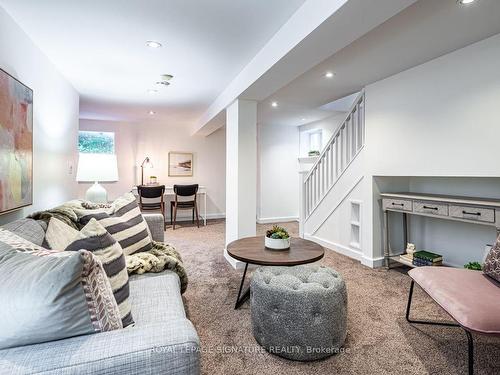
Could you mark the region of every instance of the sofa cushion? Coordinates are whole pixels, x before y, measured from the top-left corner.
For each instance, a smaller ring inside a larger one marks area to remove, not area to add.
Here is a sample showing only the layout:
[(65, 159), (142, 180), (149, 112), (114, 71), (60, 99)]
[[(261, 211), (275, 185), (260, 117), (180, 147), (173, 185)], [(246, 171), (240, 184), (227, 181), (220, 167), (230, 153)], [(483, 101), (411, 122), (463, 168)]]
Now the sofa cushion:
[(135, 327), (92, 335), (80, 336), (58, 341), (0, 350), (0, 369), (9, 374), (46, 373), (63, 375), (91, 373), (96, 374), (163, 374), (196, 375), (200, 373), (200, 352), (199, 339), (191, 322), (185, 318), (182, 302), (179, 291), (179, 278), (171, 270), (156, 274), (131, 276), (130, 283), (133, 313), (136, 321)]
[(110, 283), (115, 298), (119, 308), (122, 321), (124, 327), (134, 323), (132, 316), (129, 295), (129, 282), (127, 269), (124, 255), (121, 247), (117, 242), (98, 221), (93, 218), (79, 231), (71, 227), (65, 223), (55, 218), (51, 218), (47, 229), (46, 240), (49, 246), (54, 250), (76, 251), (83, 249), (90, 251), (102, 262), (105, 271)]
[(458, 323), (466, 329), (486, 334), (500, 334), (500, 284), (479, 271), (446, 267), (436, 267), (428, 266), (413, 269), (407, 274)]
[(117, 305), (101, 264), (90, 252), (60, 253), (48, 256), (35, 256), (36, 253), (20, 253), (4, 242), (0, 242), (0, 301), (8, 301), (8, 303), (3, 303), (0, 322), (0, 349), (61, 339), (69, 337), (117, 329), (122, 327)]
[(45, 248), (29, 241), (22, 237), (2, 227), (0, 229), (0, 241), (8, 245), (14, 249), (19, 252), (32, 253), (37, 253), (37, 255), (41, 255), (43, 253), (49, 254), (53, 252)]
[(125, 255), (130, 255), (136, 252), (147, 251), (152, 249), (152, 239), (147, 224), (142, 215), (135, 197), (132, 193), (128, 193), (113, 202), (112, 209), (102, 209), (88, 210), (76, 209), (75, 211), (79, 218), (81, 224), (85, 225), (93, 218), (99, 221), (107, 230), (120, 244)]
[(0, 373), (12, 375), (36, 374), (67, 375), (83, 374), (102, 375), (122, 374), (145, 375), (159, 374), (178, 375), (200, 375), (200, 354), (199, 339), (191, 322), (186, 319), (175, 319), (168, 322), (158, 322), (139, 327), (135, 327), (92, 335), (80, 336), (58, 341), (0, 350)]
[(141, 326), (147, 324), (160, 321), (168, 321), (179, 318), (185, 318), (186, 316), (180, 290), (180, 283), (178, 275), (172, 271), (168, 270), (160, 273), (150, 273), (139, 275), (134, 275), (130, 277), (130, 295), (133, 302), (132, 307), (132, 312), (137, 326)]
[(489, 252), (486, 258), (484, 263), (483, 270), (485, 274), (491, 277), (495, 280), (500, 282), (500, 235), (498, 237), (495, 244)]
[(4, 229), (8, 230), (29, 241), (37, 245), (42, 246), (45, 234), (44, 229), (41, 224), (37, 221), (29, 218), (25, 218), (11, 222), (2, 226)]

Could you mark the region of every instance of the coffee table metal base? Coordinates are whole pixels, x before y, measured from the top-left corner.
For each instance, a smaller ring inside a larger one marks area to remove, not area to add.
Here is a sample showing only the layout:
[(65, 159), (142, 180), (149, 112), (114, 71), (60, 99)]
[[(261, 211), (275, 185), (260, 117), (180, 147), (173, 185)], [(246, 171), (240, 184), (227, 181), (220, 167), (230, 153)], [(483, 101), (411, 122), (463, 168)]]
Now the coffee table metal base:
[(241, 281), (237, 299), (235, 305), (235, 310), (239, 308), (245, 301), (249, 299), (250, 295), (250, 286), (248, 286), (242, 296), (242, 292), (246, 275), (248, 267), (248, 263), (245, 263), (245, 266), (243, 274)]

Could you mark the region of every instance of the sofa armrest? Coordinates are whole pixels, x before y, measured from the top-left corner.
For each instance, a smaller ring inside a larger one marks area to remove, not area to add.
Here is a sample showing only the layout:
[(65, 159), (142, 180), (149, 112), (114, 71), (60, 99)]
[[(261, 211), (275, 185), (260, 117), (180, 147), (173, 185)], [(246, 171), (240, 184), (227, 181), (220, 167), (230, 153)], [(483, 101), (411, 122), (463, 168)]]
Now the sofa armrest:
[(169, 321), (152, 323), (113, 331), (82, 336), (45, 343), (0, 350), (0, 367), (5, 373), (16, 374), (36, 373), (61, 375), (85, 373), (100, 374), (170, 374), (174, 375), (187, 374), (196, 375), (200, 373), (200, 345), (198, 336), (191, 322), (187, 319), (176, 319)]
[(164, 242), (164, 219), (163, 215), (159, 214), (142, 214), (147, 223), (151, 233), (153, 240), (159, 242)]

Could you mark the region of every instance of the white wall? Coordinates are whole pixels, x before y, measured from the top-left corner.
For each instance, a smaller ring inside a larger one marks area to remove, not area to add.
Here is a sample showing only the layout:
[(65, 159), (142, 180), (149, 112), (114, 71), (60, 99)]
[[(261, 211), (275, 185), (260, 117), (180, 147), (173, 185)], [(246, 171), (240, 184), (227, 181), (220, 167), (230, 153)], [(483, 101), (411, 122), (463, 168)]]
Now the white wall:
[(299, 132), (297, 127), (270, 125), (258, 126), (258, 164), (259, 170), (258, 177), (258, 222), (272, 222), (294, 220), (298, 219), (299, 203), (299, 181), (298, 166), (299, 144)]
[[(0, 224), (25, 216), (34, 211), (52, 207), (65, 201), (76, 197), (77, 185), (75, 181), (75, 175), (79, 101), (79, 96), (72, 86), (60, 75), (54, 66), (4, 10), (0, 7), (0, 67), (32, 89), (34, 94), (34, 117), (33, 132), (34, 136), (33, 195), (33, 206), (0, 216)], [(70, 175), (70, 168), (74, 169)]]
[[(308, 139), (310, 131), (318, 130), (322, 130), (322, 143), (324, 147), (332, 136), (335, 131), (341, 124), (345, 117), (345, 114), (341, 113), (337, 113), (334, 115), (319, 121), (312, 122), (308, 124), (303, 125), (299, 127), (299, 138), (300, 148), (299, 153), (300, 157), (304, 157), (308, 156), (309, 148), (309, 143)], [(323, 150), (319, 150), (320, 152)]]
[[(207, 210), (209, 218), (223, 217), (225, 213), (225, 129), (220, 129), (209, 136), (191, 136), (188, 128), (158, 123), (125, 123), (104, 121), (81, 120), (80, 122), (80, 130), (109, 131), (115, 132), (115, 149), (118, 159), (119, 181), (115, 183), (102, 183), (108, 191), (109, 199), (113, 199), (130, 190), (135, 185), (140, 184), (141, 172), (140, 166), (146, 155), (151, 158), (154, 168), (144, 170), (145, 181), (149, 180), (150, 175), (158, 176), (158, 182), (165, 185), (197, 183), (207, 188)], [(168, 155), (169, 151), (179, 151), (190, 152), (194, 153), (193, 177), (168, 177)], [(78, 192), (81, 199), (90, 185), (86, 183), (79, 183)], [(191, 215), (186, 210), (181, 216)]]
[[(368, 176), (426, 176), (425, 180), (407, 186), (414, 191), (438, 189), (440, 193), (459, 191), (462, 195), (481, 196), (499, 196), (500, 187), (499, 180), (480, 179), (479, 177), (500, 177), (500, 166), (498, 162), (498, 140), (500, 136), (500, 118), (497, 113), (500, 100), (500, 76), (497, 71), (500, 58), (500, 34), (368, 86), (366, 90), (366, 167)], [(427, 220), (415, 231), (422, 236), (413, 240), (428, 248), (440, 252), (459, 265), (469, 258), (476, 258), (476, 254), (481, 253), (487, 236), (493, 241), (495, 236), (494, 229), (487, 229), (488, 234), (481, 232), (473, 225), (458, 226), (461, 231), (477, 237), (472, 241), (463, 241), (463, 236), (455, 236), (457, 225), (439, 220)], [(375, 259), (382, 255), (380, 221), (380, 210), (376, 184), (366, 191), (367, 198), (373, 195), (373, 206), (365, 210), (366, 219), (373, 222), (372, 246), (364, 250)], [(475, 179), (431, 179), (438, 176), (478, 177)]]

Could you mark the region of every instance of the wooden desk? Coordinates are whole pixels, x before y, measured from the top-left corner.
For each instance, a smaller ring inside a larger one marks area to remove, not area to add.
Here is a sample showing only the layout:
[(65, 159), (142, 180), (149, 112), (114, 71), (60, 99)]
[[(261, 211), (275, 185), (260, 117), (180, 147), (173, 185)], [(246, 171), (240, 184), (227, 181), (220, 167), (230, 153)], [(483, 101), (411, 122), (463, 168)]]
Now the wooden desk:
[[(206, 187), (202, 186), (199, 186), (197, 194), (198, 197), (203, 198), (203, 213), (202, 215), (203, 223), (206, 227), (207, 219), (207, 194)], [(168, 198), (171, 197), (175, 196), (175, 194), (173, 190), (173, 186), (165, 186), (165, 193), (164, 195), (165, 201), (172, 200)], [(137, 196), (138, 196), (137, 186), (132, 187), (132, 193)]]
[(497, 231), (497, 235), (500, 234), (500, 199), (442, 195), (415, 193), (382, 193), (382, 207), (384, 215), (384, 227), (385, 231), (384, 240), (384, 255), (385, 265), (388, 269), (391, 260), (413, 267), (413, 265), (399, 259), (399, 254), (395, 255), (391, 253), (391, 249), (389, 237), (388, 212), (398, 212), (402, 213), (403, 225), (403, 235), (405, 247), (408, 242), (408, 215), (417, 215), (490, 226), (495, 227)]

